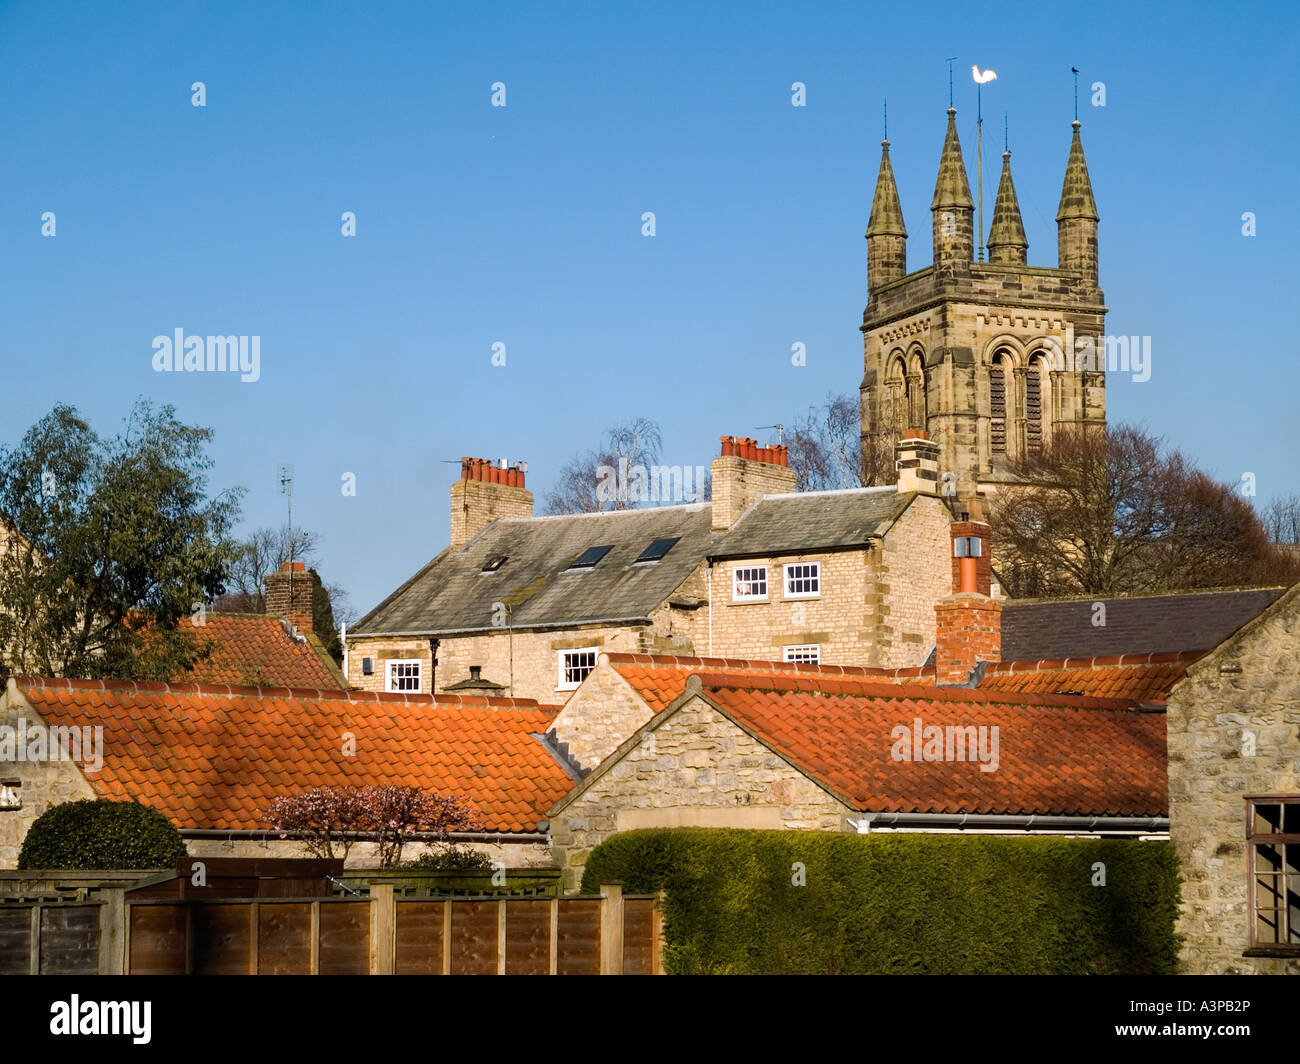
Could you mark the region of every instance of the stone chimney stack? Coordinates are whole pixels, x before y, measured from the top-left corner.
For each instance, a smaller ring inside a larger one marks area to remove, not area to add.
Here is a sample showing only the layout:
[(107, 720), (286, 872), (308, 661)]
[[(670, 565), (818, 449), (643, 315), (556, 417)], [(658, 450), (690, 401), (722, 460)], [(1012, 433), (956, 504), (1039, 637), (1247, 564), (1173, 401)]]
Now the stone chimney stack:
[(467, 543), (491, 523), (500, 518), (528, 518), (532, 516), (534, 497), (525, 487), (526, 462), (509, 463), (504, 459), (493, 461), (466, 457), (462, 459), (461, 477), (451, 487), (451, 547), (460, 547)]
[(940, 448), (938, 443), (929, 440), (927, 432), (914, 428), (908, 430), (896, 446), (897, 489), (900, 494), (917, 492), (934, 495), (939, 494), (939, 462)]
[(979, 521), (964, 521), (951, 524), (954, 594), (936, 604), (936, 683), (943, 685), (962, 685), (969, 682), (973, 671), (979, 662), (995, 663), (1001, 660), (1001, 603), (989, 597), (991, 578), (989, 555), (989, 526)]
[(320, 576), (313, 570), (308, 570), (303, 562), (284, 562), (278, 572), (268, 574), (265, 578), (265, 596), (267, 612), (285, 619), (302, 635), (310, 634), (313, 630), (313, 611), (316, 594), (321, 585)]
[(762, 495), (791, 493), (796, 490), (796, 473), (789, 467), (788, 448), (779, 445), (762, 447), (752, 438), (721, 436), (721, 455), (711, 465), (712, 487), (712, 527), (715, 532), (729, 529), (745, 510)]

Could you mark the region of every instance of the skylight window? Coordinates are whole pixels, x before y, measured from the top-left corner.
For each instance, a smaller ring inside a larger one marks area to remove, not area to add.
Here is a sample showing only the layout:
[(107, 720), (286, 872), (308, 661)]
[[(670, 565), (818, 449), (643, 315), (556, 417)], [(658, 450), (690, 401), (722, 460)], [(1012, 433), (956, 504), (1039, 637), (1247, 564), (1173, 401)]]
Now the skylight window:
[(589, 547), (569, 566), (570, 570), (579, 570), (592, 568), (612, 549), (611, 545)]
[(481, 570), (482, 573), (493, 573), (500, 569), (508, 559), (508, 555), (498, 555), (489, 558), (484, 564)]
[(663, 558), (679, 540), (680, 537), (657, 539), (650, 543), (637, 558), (636, 562), (654, 562)]

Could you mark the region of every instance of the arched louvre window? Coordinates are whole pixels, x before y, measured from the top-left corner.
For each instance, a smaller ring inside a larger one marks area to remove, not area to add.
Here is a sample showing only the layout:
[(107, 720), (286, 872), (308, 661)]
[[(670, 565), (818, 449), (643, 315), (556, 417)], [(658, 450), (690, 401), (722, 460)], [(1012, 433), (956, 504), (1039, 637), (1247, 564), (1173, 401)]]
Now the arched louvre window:
[(906, 425), (899, 427), (909, 429), (925, 429), (927, 425), (927, 392), (924, 372), (919, 361), (914, 362), (913, 372), (907, 379), (908, 421)]
[(1030, 363), (1025, 383), (1026, 431), (1026, 447), (1030, 454), (1040, 453), (1043, 445), (1043, 404), (1044, 400), (1043, 375), (1043, 363), (1041, 358), (1033, 358)]
[(990, 449), (993, 454), (1006, 454), (1006, 359), (999, 353), (994, 355), (989, 377), (990, 395)]

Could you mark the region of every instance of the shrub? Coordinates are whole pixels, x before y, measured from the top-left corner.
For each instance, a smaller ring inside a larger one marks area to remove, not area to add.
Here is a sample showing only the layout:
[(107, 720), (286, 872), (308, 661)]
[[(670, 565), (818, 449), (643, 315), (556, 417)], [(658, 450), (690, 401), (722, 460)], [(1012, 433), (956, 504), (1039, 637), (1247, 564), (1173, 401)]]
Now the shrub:
[(470, 871), (491, 870), (495, 867), (490, 857), (485, 853), (465, 847), (450, 845), (421, 854), (418, 858), (393, 866), (389, 870), (394, 872), (417, 871)]
[[(704, 829), (654, 829), (617, 834), (595, 848), (586, 863), (582, 891), (595, 894), (602, 882), (622, 881), (625, 894), (666, 891), (664, 968), (675, 974), (729, 973), (1170, 974), (1176, 970), (1179, 887), (1176, 857), (1170, 843), (1117, 840), (902, 834), (869, 835)], [(1094, 886), (1099, 861), (1104, 867), (1105, 885)]]
[(118, 802), (106, 800), (81, 800), (55, 806), (36, 819), (29, 828), (21, 846), (18, 863), (19, 869), (144, 869), (173, 867), (187, 852), (179, 831), (160, 811), (136, 802)]

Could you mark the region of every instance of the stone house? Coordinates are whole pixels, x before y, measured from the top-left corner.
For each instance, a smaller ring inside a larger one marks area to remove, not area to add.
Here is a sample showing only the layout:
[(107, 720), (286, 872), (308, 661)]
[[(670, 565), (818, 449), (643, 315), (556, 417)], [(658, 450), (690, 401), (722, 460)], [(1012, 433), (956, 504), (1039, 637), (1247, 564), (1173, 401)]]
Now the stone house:
[(348, 634), (345, 668), (350, 685), (370, 690), (442, 691), (471, 679), (514, 696), (561, 702), (592, 671), (601, 652), (646, 652), (888, 666), (920, 664), (934, 643), (934, 602), (948, 592), (950, 509), (940, 497), (934, 446), (918, 434), (899, 443), (899, 481), (890, 487), (797, 493), (784, 449), (723, 437), (722, 453), (712, 464), (713, 502), (534, 518), (524, 470), (467, 459), (452, 490), (452, 533), (450, 546), (357, 623)]
[(1184, 971), (1203, 974), (1300, 974), (1300, 588), (1298, 584), (1188, 668), (1186, 677), (1172, 689), (1168, 702), (1168, 759), (1171, 835), (1180, 857), (1185, 895), (1179, 933), (1185, 937), (1181, 958)]
[[(0, 702), (0, 867), (13, 867), (29, 824), (53, 805), (80, 799), (138, 800), (163, 812), (180, 830), (191, 856), (252, 857), (303, 856), (301, 843), (272, 829), (264, 814), (273, 798), (323, 786), (407, 784), (469, 799), (482, 817), (482, 829), (456, 838), (511, 867), (550, 866), (545, 811), (575, 784), (577, 773), (545, 736), (558, 709), (523, 700), (444, 694), (436, 695), (85, 680), (10, 678)], [(374, 864), (373, 844), (361, 842), (349, 854), (349, 865)], [(422, 847), (412, 845), (404, 856), (414, 858)]]
[(747, 669), (690, 674), (681, 695), (634, 731), (550, 811), (551, 834), (566, 889), (576, 887), (591, 849), (617, 832), (641, 828), (689, 826), (834, 831), (1035, 831), (1102, 836), (1162, 836), (1167, 829), (1163, 712), (1129, 700), (1009, 693)]

